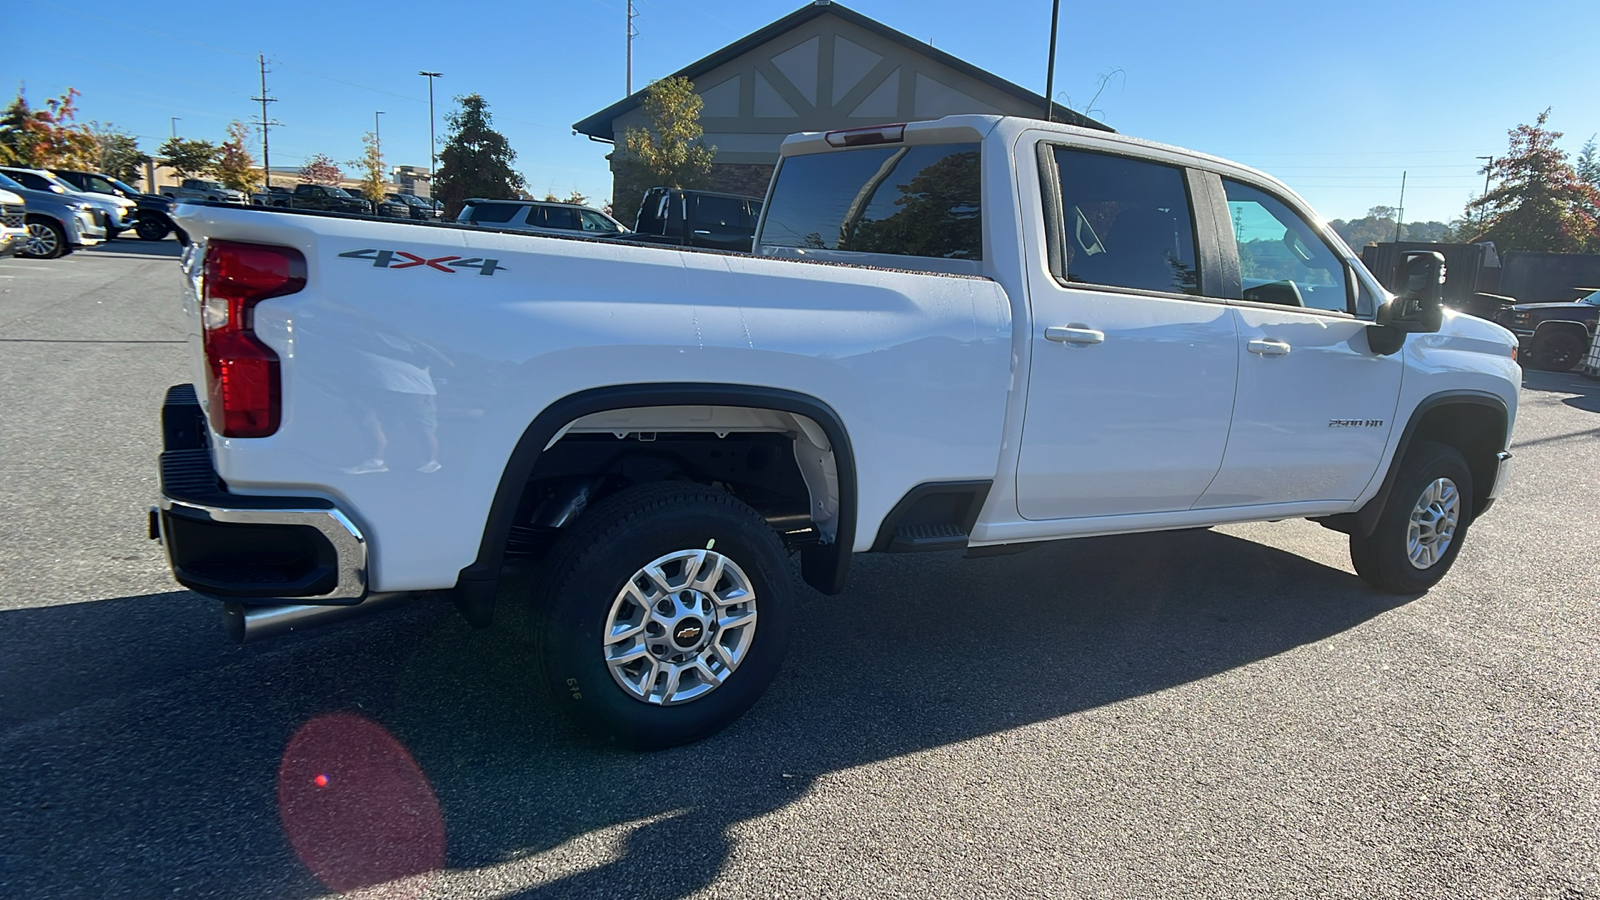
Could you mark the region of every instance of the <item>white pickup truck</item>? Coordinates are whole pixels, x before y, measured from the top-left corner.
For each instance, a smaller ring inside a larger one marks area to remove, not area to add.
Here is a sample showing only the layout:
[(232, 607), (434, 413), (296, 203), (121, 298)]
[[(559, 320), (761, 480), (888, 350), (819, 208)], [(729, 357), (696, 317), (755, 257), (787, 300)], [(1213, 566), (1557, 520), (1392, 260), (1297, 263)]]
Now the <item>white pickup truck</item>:
[(449, 595), (476, 626), (490, 623), (507, 559), (535, 560), (539, 667), (563, 706), (599, 736), (637, 748), (685, 743), (722, 728), (755, 702), (780, 667), (794, 614), (793, 552), (805, 581), (826, 594), (842, 590), (853, 554), (954, 550), (986, 555), (1057, 539), (1306, 517), (1348, 534), (1356, 572), (1381, 591), (1423, 592), (1442, 577), (1505, 481), (1520, 377), (1514, 336), (1497, 325), (1440, 309), (1438, 255), (1408, 258), (1406, 293), (1387, 295), (1348, 248), (1282, 183), (1239, 164), (1117, 135), (1017, 118), (966, 117), (787, 138), (749, 254), (203, 204), (180, 205), (176, 220), (193, 238), (183, 262), (194, 381), (168, 392), (160, 504), (150, 518), (179, 582), (224, 603), (237, 639), (249, 639), (358, 614), (423, 594)]

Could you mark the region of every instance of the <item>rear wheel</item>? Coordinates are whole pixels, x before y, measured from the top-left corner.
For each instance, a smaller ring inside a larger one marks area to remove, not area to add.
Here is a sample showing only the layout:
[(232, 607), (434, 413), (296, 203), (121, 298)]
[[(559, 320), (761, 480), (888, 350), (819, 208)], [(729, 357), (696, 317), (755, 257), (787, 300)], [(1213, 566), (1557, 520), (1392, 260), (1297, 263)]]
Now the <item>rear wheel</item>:
[(1470, 521), (1474, 493), (1471, 474), (1464, 458), (1454, 447), (1429, 441), (1415, 446), (1404, 460), (1386, 504), (1371, 535), (1350, 535), (1351, 560), (1359, 576), (1377, 589), (1392, 593), (1409, 594), (1427, 591), (1443, 578), (1455, 561)]
[(65, 232), (57, 222), (41, 217), (29, 216), (26, 220), (28, 238), (19, 252), (23, 257), (42, 259), (54, 259), (63, 256), (69, 250)]
[(1554, 371), (1570, 371), (1581, 361), (1587, 348), (1584, 342), (1575, 329), (1563, 328), (1541, 334), (1536, 337), (1531, 348), (1532, 364), (1539, 368)]
[(606, 498), (565, 531), (548, 556), (545, 594), (537, 612), (540, 624), (536, 642), (542, 673), (561, 708), (600, 740), (638, 749), (669, 747), (702, 739), (726, 727), (752, 706), (775, 677), (787, 649), (793, 602), (792, 576), (785, 551), (776, 533), (756, 512), (729, 494), (686, 481), (639, 485)]

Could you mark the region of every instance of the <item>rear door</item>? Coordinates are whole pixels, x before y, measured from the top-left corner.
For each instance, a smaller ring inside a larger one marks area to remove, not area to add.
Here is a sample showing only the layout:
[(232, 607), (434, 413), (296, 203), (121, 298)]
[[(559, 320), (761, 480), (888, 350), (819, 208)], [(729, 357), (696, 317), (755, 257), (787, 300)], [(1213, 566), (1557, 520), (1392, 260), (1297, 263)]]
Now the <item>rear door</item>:
[(1221, 241), (1223, 253), (1237, 259), (1238, 282), (1227, 287), (1239, 317), (1239, 373), (1232, 428), (1220, 473), (1196, 506), (1209, 508), (1314, 501), (1354, 501), (1367, 486), (1384, 454), (1396, 410), (1404, 365), (1401, 354), (1377, 355), (1368, 348), (1365, 332), (1373, 314), (1374, 296), (1358, 277), (1354, 264), (1321, 235), (1307, 214), (1266, 186), (1225, 178), (1220, 181), (1228, 230)]
[(1048, 266), (1029, 270), (1029, 295), (1033, 313), (1032, 360), (1017, 480), (1018, 508), (1023, 518), (1040, 520), (1188, 510), (1205, 491), (1223, 462), (1238, 366), (1235, 315), (1222, 297), (1213, 229), (1195, 227), (1192, 174), (1175, 162), (1046, 144), (1039, 160), (1047, 221), (1026, 229), (1026, 233), (1048, 235)]

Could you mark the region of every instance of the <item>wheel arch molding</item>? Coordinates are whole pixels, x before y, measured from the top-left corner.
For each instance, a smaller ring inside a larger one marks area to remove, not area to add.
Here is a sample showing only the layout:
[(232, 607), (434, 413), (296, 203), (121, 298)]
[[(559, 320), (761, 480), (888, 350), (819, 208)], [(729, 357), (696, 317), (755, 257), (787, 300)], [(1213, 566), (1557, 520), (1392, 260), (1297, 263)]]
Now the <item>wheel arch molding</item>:
[(646, 383), (600, 387), (568, 395), (546, 406), (527, 427), (509, 456), (486, 518), (477, 559), (461, 570), (453, 593), (457, 606), (472, 625), (483, 628), (491, 622), (505, 550), (523, 491), (542, 453), (567, 425), (587, 415), (628, 408), (662, 406), (717, 406), (768, 409), (807, 417), (817, 423), (832, 445), (839, 489), (838, 521), (834, 543), (803, 549), (800, 568), (806, 582), (827, 595), (843, 591), (855, 538), (857, 511), (857, 474), (852, 447), (843, 420), (831, 406), (813, 396), (783, 389), (762, 386), (718, 383)]

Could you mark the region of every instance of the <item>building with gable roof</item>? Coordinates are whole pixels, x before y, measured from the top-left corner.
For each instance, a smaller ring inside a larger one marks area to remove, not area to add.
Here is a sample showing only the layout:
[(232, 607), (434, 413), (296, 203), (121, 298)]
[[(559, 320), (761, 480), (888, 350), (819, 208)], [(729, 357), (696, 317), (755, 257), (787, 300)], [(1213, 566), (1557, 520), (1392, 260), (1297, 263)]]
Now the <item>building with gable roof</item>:
[[(1044, 117), (1044, 97), (830, 0), (818, 0), (672, 74), (692, 80), (704, 104), (701, 116), (705, 143), (716, 148), (711, 189), (763, 197), (785, 135), (803, 131), (823, 131), (885, 123), (932, 119), (955, 114), (990, 114)], [(627, 129), (646, 126), (643, 89), (572, 125), (574, 130), (599, 141), (621, 144)], [(1111, 128), (1056, 103), (1055, 120), (1103, 130)], [(617, 210), (631, 224), (633, 210)]]

